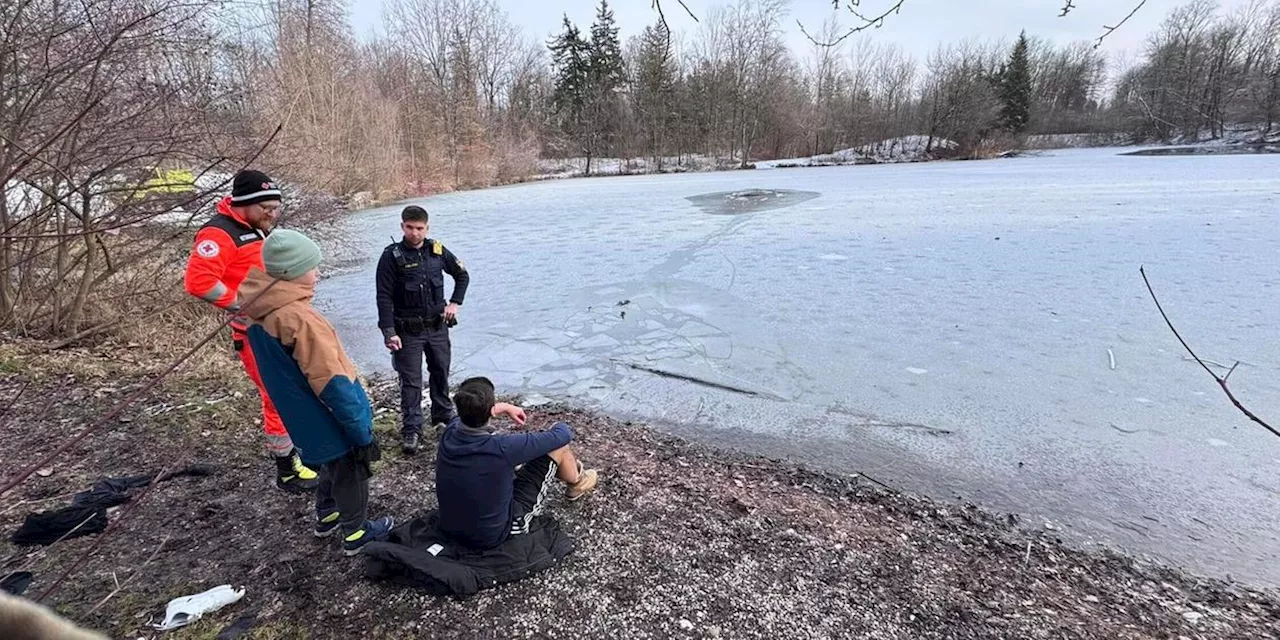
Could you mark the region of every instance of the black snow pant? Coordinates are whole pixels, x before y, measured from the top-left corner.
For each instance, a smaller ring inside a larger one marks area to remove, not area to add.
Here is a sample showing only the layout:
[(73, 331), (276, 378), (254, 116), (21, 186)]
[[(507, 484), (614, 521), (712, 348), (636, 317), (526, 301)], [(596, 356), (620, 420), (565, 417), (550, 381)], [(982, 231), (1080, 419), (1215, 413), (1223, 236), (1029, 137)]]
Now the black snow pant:
[(316, 492), (316, 509), (318, 518), (322, 518), (336, 510), (340, 512), (341, 531), (343, 536), (349, 535), (363, 528), (367, 517), (369, 468), (365, 464), (358, 462), (349, 454), (337, 460), (321, 465), (318, 471), (318, 484)]

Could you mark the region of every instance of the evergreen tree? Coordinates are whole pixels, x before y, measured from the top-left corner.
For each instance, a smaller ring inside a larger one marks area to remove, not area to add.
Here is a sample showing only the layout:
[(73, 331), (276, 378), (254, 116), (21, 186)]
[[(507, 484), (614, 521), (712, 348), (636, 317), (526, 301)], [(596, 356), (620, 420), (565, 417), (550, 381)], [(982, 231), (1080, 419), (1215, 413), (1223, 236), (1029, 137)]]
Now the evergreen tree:
[(1006, 64), (1000, 72), (998, 86), (1001, 103), (1000, 121), (1002, 128), (1015, 134), (1023, 134), (1030, 126), (1033, 95), (1029, 50), (1030, 44), (1024, 30), (1015, 45)]
[(601, 0), (595, 21), (591, 28), (591, 39), (589, 47), (586, 136), (584, 141), (589, 163), (591, 157), (612, 151), (621, 128), (622, 105), (619, 90), (625, 82), (624, 64), (614, 15), (606, 0)]
[(613, 13), (606, 0), (601, 0), (597, 13), (596, 20), (591, 27), (590, 58), (589, 66), (591, 75), (592, 93), (596, 96), (604, 96), (617, 90), (625, 81), (624, 66), (618, 32)]
[(578, 121), (587, 102), (589, 90), (590, 44), (581, 37), (581, 33), (565, 15), (563, 21), (564, 31), (547, 43), (552, 55), (555, 74), (553, 104), (557, 113), (562, 117), (572, 121)]
[(660, 169), (668, 135), (672, 124), (676, 86), (678, 78), (669, 35), (665, 26), (660, 24), (647, 27), (636, 40), (631, 70), (633, 103), (647, 150)]

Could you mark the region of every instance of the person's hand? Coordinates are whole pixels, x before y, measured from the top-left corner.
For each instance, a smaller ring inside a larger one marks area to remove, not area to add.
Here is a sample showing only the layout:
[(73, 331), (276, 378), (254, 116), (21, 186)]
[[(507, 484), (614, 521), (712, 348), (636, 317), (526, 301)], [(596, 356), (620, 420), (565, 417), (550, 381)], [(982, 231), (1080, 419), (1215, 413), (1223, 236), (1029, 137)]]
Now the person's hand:
[(459, 311), (459, 306), (455, 303), (450, 302), (445, 309), (443, 315), (445, 322), (451, 322), (455, 320)]
[(399, 351), (402, 347), (402, 342), (400, 336), (393, 336), (388, 338), (385, 344), (386, 348), (393, 352)]
[(367, 477), (372, 477), (373, 473), (373, 463), (381, 460), (381, 452), (379, 443), (376, 438), (371, 439), (370, 444), (360, 447), (356, 447), (351, 451), (351, 456), (354, 461), (363, 468)]
[(491, 413), (492, 417), (497, 417), (501, 415), (506, 415), (517, 424), (522, 426), (526, 424), (527, 418), (525, 411), (521, 408), (512, 404), (503, 402), (495, 403), (495, 405)]
[(381, 460), (381, 450), (379, 444), (375, 436), (367, 445), (353, 448), (352, 453), (353, 458), (358, 462), (371, 464), (372, 463)]

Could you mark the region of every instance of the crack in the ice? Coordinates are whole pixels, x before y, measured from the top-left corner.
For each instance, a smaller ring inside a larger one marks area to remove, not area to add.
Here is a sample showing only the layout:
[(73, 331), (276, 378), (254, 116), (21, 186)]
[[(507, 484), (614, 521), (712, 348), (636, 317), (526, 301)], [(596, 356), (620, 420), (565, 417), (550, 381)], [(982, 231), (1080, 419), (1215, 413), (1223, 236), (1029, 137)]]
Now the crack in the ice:
[(685, 381), (707, 387), (741, 394), (753, 397), (762, 397), (784, 402), (784, 399), (768, 392), (748, 389), (691, 375), (678, 373), (625, 361), (615, 360), (613, 362), (641, 371), (653, 374), (661, 377)]

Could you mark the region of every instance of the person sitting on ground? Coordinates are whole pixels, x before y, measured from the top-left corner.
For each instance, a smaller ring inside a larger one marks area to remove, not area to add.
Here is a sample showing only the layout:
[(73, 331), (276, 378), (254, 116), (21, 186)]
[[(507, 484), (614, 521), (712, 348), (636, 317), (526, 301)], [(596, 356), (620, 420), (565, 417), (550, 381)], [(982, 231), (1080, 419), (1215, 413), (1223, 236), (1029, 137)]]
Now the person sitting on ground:
[(487, 378), (471, 378), (462, 383), (453, 397), (457, 415), (447, 426), (439, 441), (436, 465), (436, 486), (440, 531), (458, 543), (476, 550), (485, 550), (500, 546), (511, 536), (527, 533), (534, 518), (543, 512), (551, 479), (556, 477), (567, 485), (566, 496), (571, 502), (594, 490), (598, 480), (597, 470), (584, 470), (569, 446), (573, 433), (567, 424), (558, 423), (549, 430), (535, 433), (497, 434), (487, 426), (491, 418), (505, 413), (521, 425), (526, 421), (524, 411), (512, 405), (496, 402), (494, 386)]
[(326, 537), (341, 530), (343, 554), (356, 556), (367, 543), (385, 538), (395, 522), (390, 517), (367, 521), (368, 481), (372, 474), (371, 464), (381, 457), (372, 429), (372, 407), (332, 324), (311, 305), (321, 257), (320, 247), (304, 235), (292, 230), (275, 230), (261, 248), (265, 270), (252, 269), (240, 289), (244, 312), (253, 322), (247, 333), (266, 389), (304, 463), (320, 471), (316, 491), (316, 537)]

